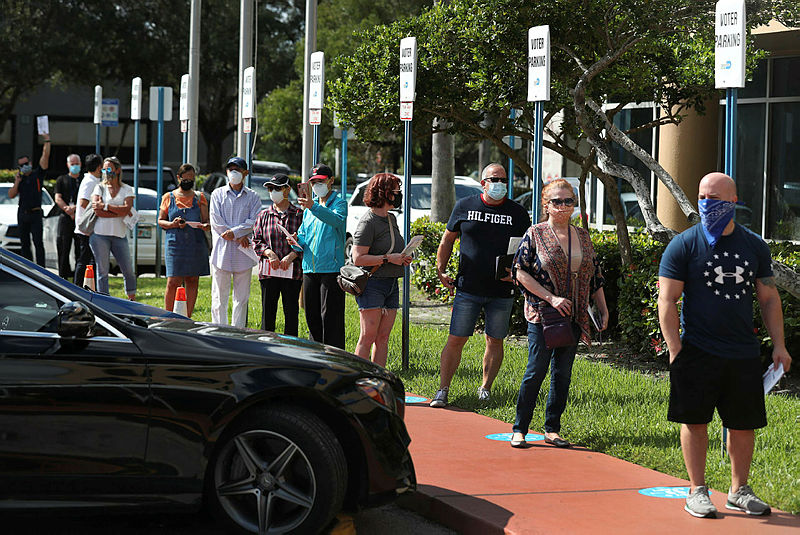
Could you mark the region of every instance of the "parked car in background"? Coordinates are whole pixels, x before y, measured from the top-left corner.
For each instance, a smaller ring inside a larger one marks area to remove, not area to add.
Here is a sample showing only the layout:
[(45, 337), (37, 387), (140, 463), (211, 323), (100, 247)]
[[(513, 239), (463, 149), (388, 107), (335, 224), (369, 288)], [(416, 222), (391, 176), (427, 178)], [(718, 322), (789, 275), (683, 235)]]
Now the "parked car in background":
[[(572, 218), (580, 218), (581, 211), (580, 206), (580, 179), (577, 177), (564, 177), (562, 178), (572, 185), (575, 196), (578, 201), (573, 211)], [(532, 199), (532, 191), (529, 191), (516, 197), (514, 200), (523, 206), (533, 218)], [(589, 216), (590, 212), (589, 206), (586, 209), (587, 218)]]
[(275, 333), (169, 318), (110, 312), (66, 281), (31, 270), (8, 253), (0, 253), (0, 428), (0, 506), (5, 510), (51, 510), (61, 508), (131, 511), (134, 506), (145, 512), (160, 508), (196, 510), (207, 506), (229, 533), (321, 533), (340, 510), (380, 504), (415, 488), (416, 481), (404, 419), (405, 395), (403, 382), (388, 370), (338, 349)]
[[(265, 182), (271, 179), (274, 174), (279, 173), (287, 174), (283, 169), (270, 173), (262, 174), (255, 171), (253, 175), (249, 175), (249, 187), (255, 191), (260, 197), (263, 209), (273, 204), (268, 191), (264, 186)], [(204, 183), (202, 188), (203, 192), (209, 200), (212, 192), (216, 189), (227, 184), (227, 178), (224, 173), (216, 172), (209, 175)], [(297, 194), (293, 188), (290, 193), (290, 201), (297, 206)], [(257, 168), (254, 161), (254, 170), (258, 169)], [(282, 164), (288, 169), (289, 167)]]
[[(139, 165), (139, 188), (148, 188), (155, 191), (157, 190), (157, 166), (143, 165)], [(162, 168), (162, 192), (168, 192), (178, 187), (177, 180), (175, 174), (171, 168), (166, 166)], [(123, 182), (133, 187), (134, 185), (134, 165), (122, 165), (122, 178)]]
[[(17, 217), (19, 196), (12, 199), (7, 194), (14, 183), (0, 183), (0, 247), (18, 254), (21, 250)], [(46, 265), (57, 266), (57, 257), (56, 242), (58, 218), (54, 212), (52, 217), (48, 217), (55, 207), (55, 203), (49, 192), (42, 188), (42, 210), (45, 217), (43, 221), (43, 239), (46, 257)], [(31, 242), (31, 251), (35, 259), (35, 252)]]
[[(411, 223), (422, 216), (430, 216), (431, 204), (431, 188), (432, 180), (430, 176), (412, 176), (412, 181), (410, 187), (410, 215)], [(369, 209), (364, 203), (364, 196), (369, 180), (358, 184), (349, 200), (346, 227), (346, 245), (345, 252), (347, 260), (350, 261), (353, 236), (361, 216), (365, 214)], [(455, 176), (455, 200), (482, 193), (483, 189), (480, 183), (469, 177), (463, 176)], [(403, 216), (407, 199), (403, 198), (403, 204), (398, 210), (394, 211), (401, 233), (405, 232)], [(398, 175), (401, 181), (401, 185), (405, 183), (403, 176)]]

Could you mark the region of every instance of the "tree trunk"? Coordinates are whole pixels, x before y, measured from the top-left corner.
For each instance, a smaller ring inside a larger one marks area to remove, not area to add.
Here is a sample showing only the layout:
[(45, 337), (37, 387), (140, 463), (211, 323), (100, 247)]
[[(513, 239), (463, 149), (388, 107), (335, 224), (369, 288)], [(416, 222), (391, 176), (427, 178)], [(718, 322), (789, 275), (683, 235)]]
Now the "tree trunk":
[[(454, 169), (455, 165), (454, 156), (454, 136), (443, 132), (435, 132), (432, 138), (432, 175), (431, 198), (431, 222), (446, 222), (449, 218), (455, 203)], [(446, 128), (448, 124), (440, 119), (434, 119), (433, 130)]]
[(490, 149), (491, 145), (489, 140), (484, 139), (478, 142), (478, 171), (479, 177), (483, 170), (489, 163), (489, 157)]

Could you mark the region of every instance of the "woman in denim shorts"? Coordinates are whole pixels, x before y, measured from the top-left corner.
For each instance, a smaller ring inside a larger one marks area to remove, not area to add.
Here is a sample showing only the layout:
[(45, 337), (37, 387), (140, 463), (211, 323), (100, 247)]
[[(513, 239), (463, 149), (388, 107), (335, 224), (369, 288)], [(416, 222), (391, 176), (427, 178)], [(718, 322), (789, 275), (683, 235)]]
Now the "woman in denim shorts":
[(398, 279), (404, 275), (404, 266), (409, 265), (412, 257), (400, 254), (405, 245), (394, 216), (389, 210), (398, 208), (403, 204), (399, 177), (388, 173), (379, 173), (371, 178), (364, 195), (364, 202), (371, 209), (360, 220), (354, 235), (352, 254), (353, 264), (370, 269), (378, 266), (369, 279), (362, 295), (355, 298), (359, 306), (360, 324), (360, 336), (355, 350), (355, 354), (382, 366), (386, 366), (389, 337), (394, 324), (399, 303)]

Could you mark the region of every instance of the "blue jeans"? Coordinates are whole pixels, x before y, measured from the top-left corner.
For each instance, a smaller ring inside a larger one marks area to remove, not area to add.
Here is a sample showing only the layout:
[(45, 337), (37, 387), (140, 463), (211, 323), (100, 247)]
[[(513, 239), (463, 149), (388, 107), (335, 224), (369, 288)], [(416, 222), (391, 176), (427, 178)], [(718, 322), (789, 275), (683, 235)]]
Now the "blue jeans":
[(453, 303), (449, 334), (459, 337), (470, 337), (474, 332), (481, 310), (485, 311), (485, 334), (492, 338), (499, 339), (504, 339), (508, 333), (510, 316), (514, 301), (514, 297), (483, 297), (458, 290)]
[(97, 270), (96, 277), (96, 286), (99, 293), (108, 294), (109, 290), (108, 273), (109, 275), (110, 254), (113, 254), (123, 275), (126, 295), (136, 295), (136, 278), (132, 266), (127, 237), (121, 237), (92, 234), (89, 238), (89, 243), (94, 257)]
[[(544, 428), (547, 433), (559, 433), (561, 428), (561, 417), (566, 407), (573, 363), (577, 349), (577, 345), (550, 350), (546, 348), (542, 325), (528, 322), (529, 360), (521, 384), (517, 402), (516, 417), (512, 431), (527, 434), (541, 385), (552, 361), (551, 382), (545, 412), (545, 424)], [(575, 326), (576, 339), (579, 339), (579, 328)]]

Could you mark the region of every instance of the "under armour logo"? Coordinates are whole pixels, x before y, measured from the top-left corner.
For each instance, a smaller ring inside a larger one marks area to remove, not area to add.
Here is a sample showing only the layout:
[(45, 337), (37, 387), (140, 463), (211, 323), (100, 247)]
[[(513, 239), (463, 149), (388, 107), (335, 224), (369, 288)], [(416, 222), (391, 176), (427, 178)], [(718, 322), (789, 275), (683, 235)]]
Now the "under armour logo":
[(744, 283), (744, 278), (741, 273), (744, 273), (744, 268), (739, 266), (735, 266), (735, 272), (723, 272), (723, 268), (720, 266), (714, 267), (714, 271), (717, 275), (714, 281), (718, 284), (723, 284), (725, 277), (735, 277), (736, 284)]

